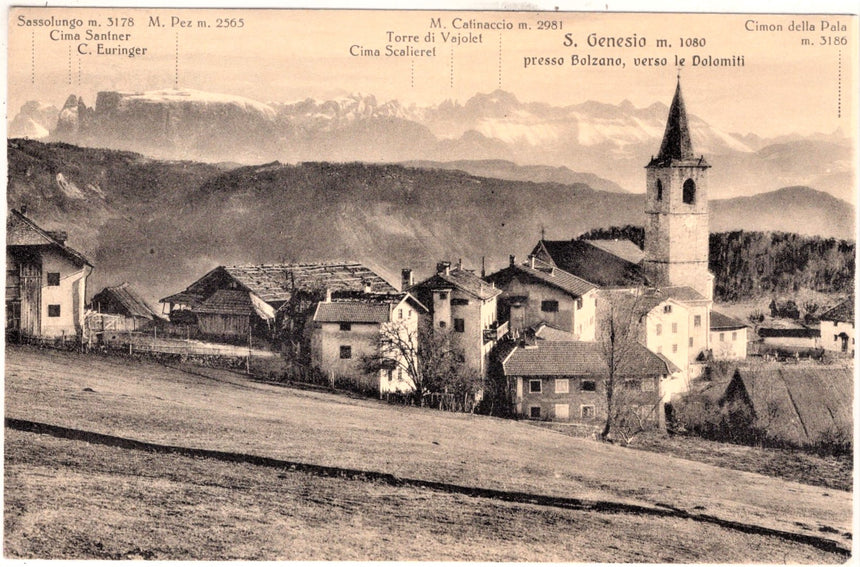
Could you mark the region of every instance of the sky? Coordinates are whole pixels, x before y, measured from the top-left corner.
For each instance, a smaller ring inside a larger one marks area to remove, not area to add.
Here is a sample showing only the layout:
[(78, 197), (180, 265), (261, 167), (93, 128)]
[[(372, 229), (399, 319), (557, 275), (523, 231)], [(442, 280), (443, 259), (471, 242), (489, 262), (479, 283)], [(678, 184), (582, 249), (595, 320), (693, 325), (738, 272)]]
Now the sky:
[[(374, 94), (379, 102), (395, 99), (403, 104), (434, 105), (446, 100), (464, 102), (476, 93), (505, 89), (522, 101), (564, 106), (592, 100), (615, 104), (628, 100), (639, 108), (670, 100), (679, 71), (689, 111), (725, 132), (750, 133), (768, 137), (785, 134), (841, 131), (852, 135), (856, 121), (857, 19), (846, 16), (520, 12), (387, 11), (377, 10), (238, 10), (11, 8), (8, 32), (8, 115), (10, 120), (27, 100), (38, 100), (60, 107), (71, 93), (93, 106), (98, 91), (142, 91), (177, 87), (242, 96), (262, 102), (333, 98), (353, 93)], [(739, 61), (742, 56), (743, 66), (692, 66), (694, 57)], [(431, 55), (412, 53), (386, 57), (386, 45), (394, 49), (434, 50)], [(97, 52), (101, 43), (105, 52), (115, 47), (139, 49), (135, 57)], [(122, 34), (119, 39), (94, 39), (87, 33)], [(473, 18), (476, 23), (512, 29), (468, 29)], [(590, 60), (601, 65), (571, 65), (572, 58)], [(57, 20), (82, 19), (80, 27)], [(677, 67), (675, 57), (684, 57), (685, 66)], [(656, 65), (637, 65), (650, 57)], [(610, 47), (612, 41), (633, 46)], [(378, 48), (380, 55), (363, 55)]]

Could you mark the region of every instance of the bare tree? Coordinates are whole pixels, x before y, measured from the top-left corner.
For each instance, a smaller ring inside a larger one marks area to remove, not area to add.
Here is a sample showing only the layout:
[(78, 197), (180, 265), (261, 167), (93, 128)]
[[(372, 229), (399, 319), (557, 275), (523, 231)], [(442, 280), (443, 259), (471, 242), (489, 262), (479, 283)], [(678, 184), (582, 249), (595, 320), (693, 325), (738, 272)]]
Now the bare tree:
[(480, 378), (465, 365), (465, 357), (462, 348), (457, 346), (450, 331), (446, 329), (434, 329), (429, 320), (422, 320), (417, 327), (408, 327), (402, 324), (394, 323), (384, 326), (378, 337), (376, 352), (364, 358), (365, 369), (370, 372), (385, 370), (400, 370), (407, 376), (411, 383), (415, 404), (419, 406), (426, 395), (436, 393), (449, 393), (457, 397), (474, 395), (480, 383)]
[(598, 315), (598, 340), (606, 369), (605, 377), (603, 382), (606, 405), (606, 419), (600, 436), (604, 440), (608, 438), (616, 425), (620, 424), (628, 417), (630, 402), (621, 391), (621, 371), (628, 363), (635, 350), (639, 336), (640, 314), (642, 290), (636, 289), (632, 291), (616, 291), (604, 293), (602, 307)]

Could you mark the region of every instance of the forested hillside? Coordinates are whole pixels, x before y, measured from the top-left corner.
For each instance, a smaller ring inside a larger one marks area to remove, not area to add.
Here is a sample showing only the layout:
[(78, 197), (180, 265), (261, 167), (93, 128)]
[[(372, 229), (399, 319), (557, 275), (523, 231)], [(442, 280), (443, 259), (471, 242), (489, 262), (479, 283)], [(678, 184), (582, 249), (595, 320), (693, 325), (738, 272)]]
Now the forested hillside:
[[(709, 270), (715, 275), (715, 299), (722, 301), (734, 301), (774, 293), (796, 292), (802, 289), (847, 294), (853, 290), (855, 267), (855, 243), (851, 241), (781, 232), (731, 231), (710, 234)], [(641, 226), (627, 226), (592, 230), (582, 235), (585, 239), (627, 238), (643, 248), (644, 244), (644, 231)]]

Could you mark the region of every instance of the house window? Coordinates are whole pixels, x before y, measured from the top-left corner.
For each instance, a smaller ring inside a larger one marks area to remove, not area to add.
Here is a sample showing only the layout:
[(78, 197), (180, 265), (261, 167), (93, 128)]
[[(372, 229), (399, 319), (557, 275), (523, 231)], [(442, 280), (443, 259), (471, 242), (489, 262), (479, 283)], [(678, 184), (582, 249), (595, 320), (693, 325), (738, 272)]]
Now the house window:
[(663, 197), (663, 185), (660, 179), (657, 179), (656, 184), (656, 200), (658, 201), (662, 201)]
[(398, 310), (398, 319), (403, 319), (403, 310), (404, 309), (400, 308)]
[(402, 368), (398, 368), (398, 382), (403, 382), (403, 370)]
[(529, 411), (529, 417), (535, 419), (539, 419), (541, 416), (541, 410), (540, 406), (530, 406)]
[(542, 382), (538, 379), (539, 380), (530, 380), (529, 383), (529, 392), (532, 393), (541, 393), (541, 386)]
[(445, 328), (447, 325), (445, 321), (440, 321), (439, 323), (439, 327), (441, 328)]
[(454, 326), (454, 331), (460, 333), (464, 332), (465, 328), (464, 319), (460, 318), (456, 318), (453, 320)]
[(655, 333), (658, 337), (659, 336), (662, 334), (662, 324), (657, 323), (655, 327)]
[(448, 296), (448, 293), (446, 292), (439, 292), (439, 300), (443, 300), (441, 301), (447, 300)]
[(559, 303), (555, 300), (545, 300), (541, 302), (541, 311), (546, 312), (558, 312), (559, 308)]
[(630, 380), (625, 380), (623, 384), (625, 389), (632, 390), (641, 389), (641, 381), (632, 379), (628, 379)]
[(342, 331), (350, 331), (351, 329), (351, 323), (347, 323), (343, 322), (339, 324), (339, 330)]
[(583, 391), (596, 391), (596, 381), (592, 380), (582, 380), (579, 388)]
[(672, 306), (670, 305), (665, 305), (663, 309), (663, 312), (666, 313), (671, 313), (672, 311)]
[(48, 305), (48, 317), (60, 317), (61, 315), (61, 309), (60, 305), (56, 304), (50, 304), (52, 305)]
[(569, 393), (569, 379), (555, 378), (555, 393)]
[(725, 338), (725, 333), (719, 333), (719, 340), (720, 342), (724, 342)]
[(732, 341), (737, 341), (737, 332), (732, 332)]
[(469, 305), (469, 300), (465, 298), (452, 298), (451, 303), (454, 306), (462, 306)]
[(701, 315), (695, 315), (694, 318), (694, 327), (701, 327), (702, 322)]
[(581, 419), (593, 419), (595, 416), (595, 409), (594, 405), (581, 405)]
[(641, 382), (641, 390), (644, 391), (648, 392), (655, 391), (655, 384), (653, 380), (651, 379), (646, 379)]
[(694, 345), (694, 337), (690, 337), (689, 340), (689, 347), (693, 347)]
[(678, 330), (678, 326), (676, 322), (673, 322), (671, 326), (672, 332), (673, 334), (677, 334)]
[(47, 286), (60, 286), (60, 272), (47, 272)]
[(393, 379), (393, 369), (388, 369), (387, 374), (387, 378), (388, 382), (391, 382)]
[(347, 345), (344, 345), (340, 346), (340, 359), (351, 359), (352, 357), (352, 351), (351, 346)]
[(677, 344), (673, 344), (672, 347), (672, 351), (673, 353), (677, 353), (678, 349), (678, 345)]
[(561, 420), (569, 420), (569, 404), (554, 404), (554, 410), (555, 418)]

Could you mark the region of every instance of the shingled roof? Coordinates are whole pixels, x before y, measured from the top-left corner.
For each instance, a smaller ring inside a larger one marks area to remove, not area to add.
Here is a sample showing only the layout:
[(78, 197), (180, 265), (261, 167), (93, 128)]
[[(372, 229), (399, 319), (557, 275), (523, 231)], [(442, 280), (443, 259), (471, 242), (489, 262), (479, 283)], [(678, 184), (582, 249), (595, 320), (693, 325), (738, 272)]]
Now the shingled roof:
[(6, 247), (33, 246), (49, 246), (57, 249), (76, 264), (93, 266), (91, 262), (80, 253), (68, 246), (63, 242), (54, 237), (58, 233), (52, 233), (41, 228), (33, 221), (20, 212), (11, 208), (7, 215), (6, 242)]
[(548, 262), (569, 273), (601, 287), (627, 287), (647, 284), (647, 279), (641, 266), (602, 248), (594, 245), (589, 241), (580, 239), (559, 241), (540, 240), (532, 252), (540, 260)]
[(235, 315), (252, 315), (255, 311), (249, 293), (242, 290), (218, 290), (192, 311), (198, 313), (226, 314)]
[(854, 296), (852, 295), (832, 308), (824, 312), (819, 318), (820, 320), (842, 322), (854, 323)]
[(107, 287), (92, 297), (92, 306), (101, 312), (110, 313), (115, 313), (132, 317), (137, 317), (151, 320), (159, 317), (157, 314), (126, 281), (118, 286)]
[[(596, 342), (572, 341), (538, 341), (536, 346), (516, 347), (503, 363), (505, 374), (509, 376), (554, 376), (603, 375), (607, 373), (607, 367), (600, 344)], [(623, 376), (661, 376), (677, 372), (678, 368), (665, 358), (650, 351), (637, 342), (632, 347), (629, 355), (624, 358), (617, 373)]]
[(741, 399), (749, 403), (769, 436), (801, 445), (813, 443), (834, 427), (852, 432), (853, 368), (845, 366), (789, 366), (781, 364), (772, 364), (765, 366), (738, 370), (727, 387), (723, 399)]
[(289, 300), (295, 290), (312, 291), (363, 291), (367, 283), (372, 293), (392, 293), (398, 291), (383, 278), (362, 264), (355, 262), (326, 262), (322, 263), (280, 264), (218, 266), (193, 283), (183, 292), (163, 298), (161, 302), (182, 303), (186, 300), (209, 297), (216, 289), (224, 288), (224, 281), (234, 280), (246, 290), (252, 292), (267, 303), (282, 303)]

